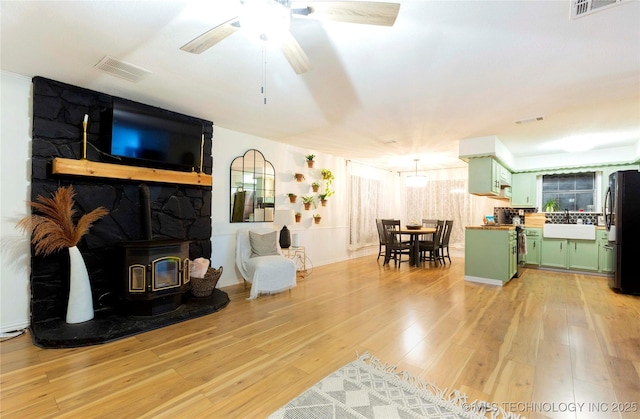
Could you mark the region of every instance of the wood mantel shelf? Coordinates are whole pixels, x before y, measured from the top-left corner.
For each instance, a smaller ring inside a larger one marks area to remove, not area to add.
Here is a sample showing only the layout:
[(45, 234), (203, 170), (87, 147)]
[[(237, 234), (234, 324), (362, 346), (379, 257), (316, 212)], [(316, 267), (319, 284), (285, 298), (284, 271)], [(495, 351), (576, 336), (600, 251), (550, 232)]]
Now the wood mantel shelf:
[(212, 176), (204, 173), (186, 172), (123, 165), (72, 159), (60, 158), (54, 158), (52, 166), (52, 174), (58, 174), (133, 180), (195, 185), (202, 186), (212, 186)]

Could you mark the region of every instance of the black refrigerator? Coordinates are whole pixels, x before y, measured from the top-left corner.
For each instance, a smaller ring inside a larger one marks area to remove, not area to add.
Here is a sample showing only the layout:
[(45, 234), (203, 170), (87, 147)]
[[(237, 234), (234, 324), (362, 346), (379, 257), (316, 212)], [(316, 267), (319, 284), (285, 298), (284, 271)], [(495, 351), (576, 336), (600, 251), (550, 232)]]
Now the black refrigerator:
[(609, 241), (614, 250), (614, 273), (609, 280), (609, 286), (617, 292), (629, 294), (640, 294), (640, 275), (638, 267), (638, 259), (640, 255), (640, 172), (635, 170), (613, 172), (609, 177), (609, 187), (605, 196), (605, 215)]

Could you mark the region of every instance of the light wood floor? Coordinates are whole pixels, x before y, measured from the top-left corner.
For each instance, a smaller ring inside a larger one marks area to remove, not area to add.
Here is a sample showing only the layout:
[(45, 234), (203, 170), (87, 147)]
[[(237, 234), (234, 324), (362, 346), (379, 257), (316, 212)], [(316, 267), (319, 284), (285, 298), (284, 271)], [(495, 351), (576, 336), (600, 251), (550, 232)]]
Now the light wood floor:
[[(457, 258), (445, 268), (384, 267), (372, 256), (319, 267), (293, 291), (247, 301), (248, 292), (242, 285), (225, 288), (232, 300), (228, 307), (215, 314), (100, 346), (60, 350), (44, 350), (33, 346), (28, 334), (1, 343), (1, 417), (8, 418), (80, 417), (263, 418), (328, 374), (366, 352), (441, 387), (463, 391), (471, 398), (494, 402), (526, 417), (637, 418), (640, 414), (629, 403), (640, 403), (640, 298), (615, 294), (608, 289), (604, 277), (530, 270), (504, 288), (463, 282), (463, 259)], [(584, 403), (578, 413), (559, 412), (577, 402)], [(628, 410), (623, 415), (611, 410)]]

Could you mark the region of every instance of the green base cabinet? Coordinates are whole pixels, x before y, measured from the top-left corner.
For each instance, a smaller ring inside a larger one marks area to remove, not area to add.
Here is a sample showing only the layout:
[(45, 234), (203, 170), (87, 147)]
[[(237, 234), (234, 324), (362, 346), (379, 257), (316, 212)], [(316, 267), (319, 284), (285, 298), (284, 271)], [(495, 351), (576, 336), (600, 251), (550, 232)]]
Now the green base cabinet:
[(575, 269), (597, 271), (599, 262), (598, 247), (596, 240), (575, 240), (548, 238), (542, 238), (541, 260), (540, 265), (546, 267), (551, 267), (567, 269)]
[(542, 238), (541, 255), (541, 265), (546, 267), (567, 268), (567, 239), (558, 239)]
[(525, 232), (527, 247), (527, 254), (523, 256), (525, 264), (530, 265), (539, 266), (541, 262), (541, 243), (542, 229), (538, 228), (525, 228)]
[(596, 240), (567, 240), (568, 250), (568, 269), (577, 269), (594, 271), (598, 271), (598, 246)]
[(517, 270), (516, 235), (515, 230), (481, 229), (466, 229), (465, 234), (465, 280), (498, 285), (502, 285), (511, 279)]
[(613, 248), (609, 246), (608, 238), (606, 230), (598, 230), (596, 234), (597, 234), (598, 249), (598, 271), (605, 273), (613, 273), (614, 253)]

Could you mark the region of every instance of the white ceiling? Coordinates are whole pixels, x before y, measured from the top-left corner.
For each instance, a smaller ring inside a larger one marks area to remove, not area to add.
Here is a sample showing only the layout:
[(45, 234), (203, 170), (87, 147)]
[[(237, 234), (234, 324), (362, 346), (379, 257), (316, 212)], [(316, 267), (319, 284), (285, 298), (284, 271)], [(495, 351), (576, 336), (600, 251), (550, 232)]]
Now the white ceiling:
[[(309, 57), (315, 69), (296, 76), (279, 50), (269, 47), (239, 31), (198, 56), (178, 49), (200, 34), (238, 14), (239, 0), (193, 1), (1, 1), (1, 70), (29, 76), (41, 76), (211, 120), (217, 126), (394, 170), (413, 170), (415, 157), (420, 159), (419, 169), (459, 166), (458, 139), (496, 135), (515, 157), (560, 152), (548, 144), (570, 135), (597, 134), (597, 148), (637, 145), (640, 138), (640, 1), (629, 1), (575, 20), (570, 19), (570, 1), (402, 1), (395, 26), (385, 27), (299, 19), (292, 20), (291, 31)], [(149, 70), (151, 74), (135, 84), (93, 68), (106, 54)], [(543, 121), (518, 125), (514, 121), (543, 116)], [(266, 85), (266, 106), (260, 89)]]

